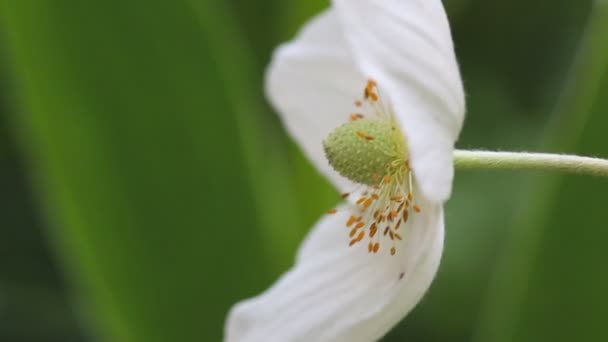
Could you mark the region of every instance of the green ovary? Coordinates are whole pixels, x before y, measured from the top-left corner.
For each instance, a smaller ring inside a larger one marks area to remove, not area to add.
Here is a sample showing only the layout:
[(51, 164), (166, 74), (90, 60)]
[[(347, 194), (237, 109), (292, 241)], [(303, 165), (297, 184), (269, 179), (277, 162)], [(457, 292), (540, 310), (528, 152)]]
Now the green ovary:
[(372, 186), (378, 184), (383, 176), (393, 174), (400, 168), (405, 168), (408, 157), (407, 146), (404, 138), (395, 122), (379, 119), (360, 119), (342, 125), (329, 134), (323, 143), (327, 159), (332, 167), (343, 176), (355, 182)]

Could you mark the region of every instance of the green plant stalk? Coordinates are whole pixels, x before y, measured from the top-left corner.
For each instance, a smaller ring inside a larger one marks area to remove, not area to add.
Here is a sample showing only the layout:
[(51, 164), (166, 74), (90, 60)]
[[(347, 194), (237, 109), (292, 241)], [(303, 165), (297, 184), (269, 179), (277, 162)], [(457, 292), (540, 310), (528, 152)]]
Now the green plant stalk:
[(456, 169), (488, 169), (511, 170), (554, 171), (568, 173), (608, 177), (608, 160), (605, 159), (572, 155), (544, 153), (516, 152), (489, 151), (473, 150), (456, 150), (454, 154), (454, 161)]

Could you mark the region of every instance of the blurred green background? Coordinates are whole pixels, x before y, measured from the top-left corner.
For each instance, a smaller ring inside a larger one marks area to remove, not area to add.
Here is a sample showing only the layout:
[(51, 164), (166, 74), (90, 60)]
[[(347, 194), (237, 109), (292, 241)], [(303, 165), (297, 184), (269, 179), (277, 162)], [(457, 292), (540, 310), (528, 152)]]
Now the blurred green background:
[[(263, 72), (275, 45), (290, 38), (307, 19), (328, 5), (326, 0), (177, 0), (169, 1), (149, 0), (0, 0), (0, 341), (221, 341), (224, 317), (233, 302), (260, 292), (291, 264), (298, 243), (320, 214), (337, 202), (336, 193), (310, 165), (286, 135), (263, 95)], [(512, 172), (458, 171), (452, 198), (446, 205), (447, 245), (439, 275), (422, 303), (382, 341), (608, 341), (607, 209), (608, 179)], [(605, 1), (527, 0), (445, 0), (467, 92), (468, 114), (458, 147), (564, 152), (608, 157), (608, 5)]]

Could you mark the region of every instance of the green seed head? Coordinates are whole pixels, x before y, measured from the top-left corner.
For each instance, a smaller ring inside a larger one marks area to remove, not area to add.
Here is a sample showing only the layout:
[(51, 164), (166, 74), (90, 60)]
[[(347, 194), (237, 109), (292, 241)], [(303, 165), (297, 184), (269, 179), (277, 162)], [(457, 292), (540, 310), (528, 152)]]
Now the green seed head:
[(337, 128), (327, 137), (323, 143), (327, 159), (332, 167), (343, 176), (355, 182), (370, 185), (378, 184), (379, 180), (385, 175), (394, 173), (398, 168), (403, 167), (408, 157), (407, 147), (404, 137), (394, 121), (375, 119), (362, 119), (349, 122)]

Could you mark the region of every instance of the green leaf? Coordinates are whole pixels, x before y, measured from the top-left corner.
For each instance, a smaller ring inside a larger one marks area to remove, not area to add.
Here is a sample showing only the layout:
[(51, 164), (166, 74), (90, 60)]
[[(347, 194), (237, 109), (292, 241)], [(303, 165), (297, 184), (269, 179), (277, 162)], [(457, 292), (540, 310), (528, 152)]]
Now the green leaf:
[[(125, 1), (113, 0), (90, 2), (62, 0), (53, 2), (37, 1), (0, 1), (0, 16), (12, 63), (14, 79), (19, 88), (22, 110), (14, 119), (22, 134), (41, 199), (52, 223), (51, 236), (64, 264), (92, 318), (92, 324), (101, 340), (120, 341), (220, 341), (225, 314), (230, 305), (270, 281), (271, 272), (261, 251), (262, 238), (259, 231), (246, 159), (241, 150), (242, 144), (234, 102), (240, 100), (221, 88), (225, 78), (220, 63), (210, 51), (209, 31), (201, 30), (200, 18), (187, 1)], [(212, 28), (220, 40), (225, 31), (219, 22)], [(214, 16), (213, 7), (207, 7), (207, 15)], [(247, 70), (249, 66), (245, 60), (240, 70)]]
[[(608, 235), (604, 229), (608, 216), (603, 203), (605, 195), (608, 191), (608, 182), (604, 179), (555, 175), (532, 178), (529, 184), (530, 191), (522, 202), (523, 206), (504, 250), (488, 295), (488, 301), (478, 334), (478, 341), (596, 341), (608, 339), (604, 324), (608, 299), (605, 289), (608, 285), (608, 278), (602, 273), (603, 265), (604, 242)], [(597, 2), (566, 92), (560, 101), (547, 146), (553, 151), (572, 152), (587, 155), (608, 156), (608, 143), (605, 138), (608, 104), (608, 48), (604, 43), (608, 28), (608, 5)]]

